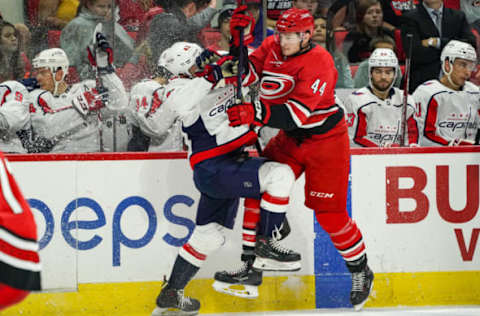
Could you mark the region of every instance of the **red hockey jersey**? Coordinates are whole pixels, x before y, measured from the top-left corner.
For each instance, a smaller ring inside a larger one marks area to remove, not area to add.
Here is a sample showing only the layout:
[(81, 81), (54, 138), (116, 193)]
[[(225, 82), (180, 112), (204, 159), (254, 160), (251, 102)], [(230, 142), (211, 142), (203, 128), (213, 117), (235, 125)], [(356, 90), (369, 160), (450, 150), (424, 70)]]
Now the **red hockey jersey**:
[(10, 171), (7, 160), (0, 151), (0, 263), (0, 282), (12, 287), (23, 290), (40, 290), (40, 262), (38, 252), (37, 233), (36, 224), (33, 215), (27, 202), (23, 196), (14, 178)]
[(249, 75), (250, 80), (260, 76), (260, 101), (271, 113), (271, 117), (267, 125), (287, 130), (308, 129), (311, 134), (322, 134), (334, 127), (343, 117), (343, 109), (335, 103), (335, 97), (334, 90), (338, 76), (332, 56), (323, 47), (316, 45), (307, 51), (301, 54), (287, 57), (283, 57), (279, 42), (275, 36), (269, 36), (259, 48), (249, 55), (250, 69), (256, 76)]

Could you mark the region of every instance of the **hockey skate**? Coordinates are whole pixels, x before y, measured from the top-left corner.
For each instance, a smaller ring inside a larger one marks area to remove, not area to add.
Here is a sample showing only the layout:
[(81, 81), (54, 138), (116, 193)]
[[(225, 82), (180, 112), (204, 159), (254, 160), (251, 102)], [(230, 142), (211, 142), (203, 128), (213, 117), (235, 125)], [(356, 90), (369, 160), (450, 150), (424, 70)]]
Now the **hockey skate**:
[(289, 249), (282, 247), (279, 242), (275, 237), (257, 236), (255, 251), (256, 258), (253, 264), (253, 269), (260, 271), (298, 271), (301, 267), (301, 255)]
[(352, 272), (352, 289), (350, 295), (350, 301), (356, 311), (358, 311), (362, 309), (368, 298), (372, 289), (373, 285), (374, 274), (366, 264), (365, 267), (362, 271), (358, 272)]
[(243, 262), (242, 267), (234, 271), (226, 271), (216, 272), (214, 276), (215, 281), (213, 284), (214, 289), (219, 292), (244, 298), (249, 298), (253, 299), (258, 297), (258, 287), (262, 282), (262, 272), (253, 270), (252, 268), (253, 260), (248, 260)]
[(151, 315), (154, 316), (184, 316), (197, 315), (199, 311), (200, 307), (200, 302), (196, 299), (184, 296), (184, 290), (169, 289), (164, 287), (158, 297), (157, 296), (156, 305), (157, 305)]

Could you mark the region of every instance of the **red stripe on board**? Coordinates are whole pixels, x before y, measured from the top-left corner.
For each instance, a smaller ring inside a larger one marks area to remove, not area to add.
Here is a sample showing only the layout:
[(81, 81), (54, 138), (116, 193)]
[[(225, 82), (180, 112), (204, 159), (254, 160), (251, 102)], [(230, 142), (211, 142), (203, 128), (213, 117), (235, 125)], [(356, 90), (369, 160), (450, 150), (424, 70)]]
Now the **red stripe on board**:
[(441, 146), (437, 147), (408, 147), (386, 148), (351, 148), (351, 155), (381, 155), (404, 154), (428, 154), (433, 153), (437, 154), (460, 153), (480, 153), (480, 146), (472, 146), (450, 147), (444, 147)]
[(7, 154), (6, 156), (9, 161), (80, 161), (125, 160), (145, 160), (168, 159), (187, 159), (187, 152), (179, 151), (177, 152), (128, 152), (106, 153), (76, 153), (54, 154)]
[(1, 239), (0, 240), (0, 252), (2, 252), (10, 256), (23, 261), (27, 261), (37, 263), (39, 263), (39, 258), (38, 254), (34, 251), (30, 251), (17, 248), (12, 245)]
[[(154, 160), (177, 159), (187, 159), (187, 152), (181, 151), (176, 152), (126, 152), (104, 153), (75, 153), (53, 154), (5, 154), (9, 161), (86, 161), (119, 160)], [(381, 155), (404, 154), (428, 154), (433, 153), (437, 154), (462, 153), (480, 153), (480, 146), (440, 147), (411, 147), (383, 148), (351, 148), (351, 155)], [(255, 151), (251, 151), (252, 156), (258, 156)]]
[(203, 261), (206, 260), (206, 255), (200, 253), (193, 248), (189, 243), (186, 243), (183, 247), (183, 249), (196, 258)]

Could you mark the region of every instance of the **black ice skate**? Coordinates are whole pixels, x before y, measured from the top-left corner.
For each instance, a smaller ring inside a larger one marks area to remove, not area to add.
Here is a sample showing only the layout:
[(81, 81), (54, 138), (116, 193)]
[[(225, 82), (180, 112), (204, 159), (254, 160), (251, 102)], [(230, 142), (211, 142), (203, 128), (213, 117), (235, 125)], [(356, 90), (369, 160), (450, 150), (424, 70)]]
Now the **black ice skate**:
[(151, 315), (154, 316), (184, 316), (197, 315), (200, 308), (200, 302), (194, 298), (186, 297), (185, 298), (183, 289), (181, 290), (171, 289), (164, 287), (161, 292), (157, 298), (156, 303), (157, 306)]
[(291, 250), (281, 246), (276, 238), (263, 236), (257, 236), (255, 251), (256, 258), (253, 264), (253, 269), (263, 271), (298, 271), (301, 267), (301, 255)]
[(374, 274), (367, 265), (359, 272), (352, 272), (352, 289), (350, 295), (350, 301), (356, 311), (361, 310), (366, 302), (369, 296), (373, 286)]
[(234, 271), (226, 271), (216, 272), (214, 276), (215, 281), (213, 284), (214, 289), (219, 292), (244, 298), (258, 298), (258, 287), (262, 282), (262, 272), (253, 270), (252, 268), (253, 260), (247, 260), (249, 261), (244, 261), (242, 267)]

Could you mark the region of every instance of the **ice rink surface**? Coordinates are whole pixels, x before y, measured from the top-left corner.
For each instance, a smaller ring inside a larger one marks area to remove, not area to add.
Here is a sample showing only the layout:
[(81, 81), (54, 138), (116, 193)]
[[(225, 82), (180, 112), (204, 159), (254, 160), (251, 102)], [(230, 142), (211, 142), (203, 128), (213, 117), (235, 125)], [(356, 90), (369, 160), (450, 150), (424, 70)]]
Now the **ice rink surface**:
[(217, 316), (221, 315), (228, 316), (286, 316), (290, 315), (295, 316), (370, 316), (480, 316), (480, 306), (473, 307), (446, 307), (424, 308), (390, 308), (386, 309), (382, 308), (377, 308), (365, 309), (359, 312), (356, 312), (352, 310), (340, 309), (323, 309), (303, 311), (268, 312), (236, 313), (212, 314), (199, 314), (203, 316)]

